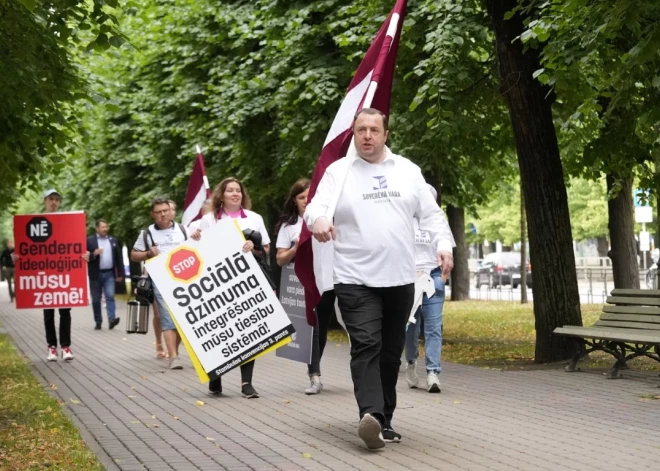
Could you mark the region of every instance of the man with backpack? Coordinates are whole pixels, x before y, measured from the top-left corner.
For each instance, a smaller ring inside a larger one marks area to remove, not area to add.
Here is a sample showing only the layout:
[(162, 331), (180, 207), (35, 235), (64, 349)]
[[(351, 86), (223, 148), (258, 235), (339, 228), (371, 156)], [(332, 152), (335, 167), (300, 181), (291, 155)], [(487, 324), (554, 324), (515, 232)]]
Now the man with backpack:
[[(173, 212), (168, 199), (158, 198), (151, 202), (151, 213), (154, 223), (140, 233), (131, 252), (131, 260), (138, 262), (143, 262), (160, 254), (167, 253), (185, 241), (188, 237), (185, 227), (180, 224), (174, 222)], [(165, 302), (155, 285), (152, 285), (154, 297), (160, 314), (162, 328), (169, 357), (169, 369), (182, 369), (182, 365), (178, 355), (178, 350), (181, 340)]]

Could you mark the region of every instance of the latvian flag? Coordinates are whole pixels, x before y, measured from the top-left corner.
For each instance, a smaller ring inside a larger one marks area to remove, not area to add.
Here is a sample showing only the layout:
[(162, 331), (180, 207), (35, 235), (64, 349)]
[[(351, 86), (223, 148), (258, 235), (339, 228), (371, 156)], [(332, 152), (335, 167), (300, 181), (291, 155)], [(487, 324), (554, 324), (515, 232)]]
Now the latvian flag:
[[(407, 0), (398, 0), (390, 14), (373, 41), (350, 84), (346, 95), (332, 124), (313, 174), (309, 195), (309, 202), (313, 198), (319, 183), (328, 166), (340, 158), (346, 156), (352, 140), (352, 124), (354, 116), (359, 109), (372, 107), (389, 116), (390, 99), (397, 52), (402, 26), (406, 11)], [(333, 289), (332, 278), (332, 243), (321, 244), (311, 237), (311, 233), (304, 224), (295, 261), (295, 271), (305, 289), (308, 324), (316, 325), (314, 310), (320, 299), (320, 293)], [(327, 214), (331, 221), (334, 214)]]
[(182, 225), (187, 226), (192, 222), (202, 217), (201, 212), (203, 204), (210, 196), (210, 186), (206, 175), (203, 158), (200, 147), (197, 145), (197, 154), (191, 177), (188, 184), (187, 191), (184, 203), (184, 212), (182, 218)]

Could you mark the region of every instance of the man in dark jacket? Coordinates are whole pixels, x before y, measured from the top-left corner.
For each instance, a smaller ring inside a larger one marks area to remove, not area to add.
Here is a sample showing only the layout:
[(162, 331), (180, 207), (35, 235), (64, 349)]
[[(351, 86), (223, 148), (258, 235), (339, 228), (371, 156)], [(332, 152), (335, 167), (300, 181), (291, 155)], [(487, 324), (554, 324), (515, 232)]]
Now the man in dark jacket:
[(96, 326), (95, 330), (100, 330), (102, 325), (101, 294), (105, 294), (109, 327), (112, 330), (120, 322), (120, 318), (115, 317), (115, 281), (123, 281), (124, 275), (123, 262), (120, 245), (116, 238), (108, 235), (108, 223), (103, 219), (99, 219), (96, 223), (96, 234), (87, 238), (87, 249), (90, 254), (88, 269), (92, 299), (92, 304)]
[(5, 281), (7, 281), (10, 299), (11, 302), (13, 302), (15, 297), (13, 285), (14, 273), (14, 262), (10, 255), (14, 252), (14, 244), (12, 240), (6, 241), (6, 248), (2, 252), (0, 256), (0, 262)]

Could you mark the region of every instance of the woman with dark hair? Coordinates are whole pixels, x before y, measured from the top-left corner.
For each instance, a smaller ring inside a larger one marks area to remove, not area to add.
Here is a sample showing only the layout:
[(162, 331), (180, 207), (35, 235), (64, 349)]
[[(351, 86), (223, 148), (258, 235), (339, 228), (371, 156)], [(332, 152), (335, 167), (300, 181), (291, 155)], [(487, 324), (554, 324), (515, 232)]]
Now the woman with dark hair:
[[(283, 210), (276, 228), (278, 235), (276, 243), (277, 250), (276, 259), (279, 266), (283, 266), (291, 262), (295, 257), (298, 248), (299, 238), (302, 228), (304, 211), (306, 207), (310, 184), (309, 179), (303, 178), (294, 183), (285, 202)], [(316, 309), (317, 317), (313, 332), (311, 362), (308, 366), (308, 373), (310, 380), (310, 386), (305, 390), (305, 394), (312, 395), (320, 393), (323, 387), (321, 380), (320, 363), (327, 339), (327, 333), (329, 321), (334, 311), (335, 296), (333, 291), (326, 291)]]
[[(242, 182), (236, 178), (230, 177), (221, 181), (215, 188), (211, 197), (213, 210), (202, 217), (199, 229), (202, 233), (219, 222), (222, 218), (231, 218), (236, 220), (244, 233), (249, 230), (253, 235), (258, 232), (261, 242), (258, 248), (253, 241), (253, 237), (248, 238), (242, 248), (243, 252), (252, 252), (257, 259), (266, 259), (270, 248), (270, 240), (264, 224), (263, 218), (258, 214), (250, 210), (251, 206), (251, 201)], [(252, 385), (252, 379), (254, 367), (254, 360), (240, 365), (242, 385), (241, 389), (244, 396), (248, 398), (259, 398), (258, 394)], [(209, 392), (213, 394), (220, 394), (222, 390), (221, 377), (209, 382)]]

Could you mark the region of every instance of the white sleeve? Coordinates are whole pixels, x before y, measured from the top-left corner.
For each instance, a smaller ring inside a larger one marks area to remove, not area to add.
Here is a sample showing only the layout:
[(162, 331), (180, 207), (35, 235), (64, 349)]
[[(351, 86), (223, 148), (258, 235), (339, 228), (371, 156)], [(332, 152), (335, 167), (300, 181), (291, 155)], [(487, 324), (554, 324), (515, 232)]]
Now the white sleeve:
[(337, 181), (336, 175), (331, 170), (331, 165), (326, 171), (320, 181), (315, 194), (311, 201), (307, 206), (303, 218), (309, 230), (312, 230), (314, 224), (319, 217), (327, 217), (327, 212), (331, 203), (333, 195), (336, 189)]
[(144, 231), (140, 231), (140, 232), (136, 241), (134, 244), (133, 249), (134, 250), (138, 252), (143, 252), (147, 251), (147, 249), (144, 244)]
[(281, 248), (288, 249), (292, 247), (292, 242), (290, 236), (290, 231), (287, 230), (289, 225), (285, 223), (280, 227), (277, 238), (276, 243), (276, 248)]
[(262, 216), (255, 213), (258, 219), (258, 226), (260, 226), (256, 229), (261, 233), (262, 239), (262, 246), (269, 245), (271, 242), (268, 231), (266, 229), (264, 221)]
[(208, 217), (205, 215), (199, 220), (199, 224), (198, 228), (202, 231), (204, 231), (210, 228), (211, 226), (211, 224)]
[(201, 217), (200, 219), (193, 221), (188, 225), (186, 229), (187, 229), (189, 235), (193, 233), (198, 229), (200, 229), (201, 225)]
[(443, 251), (451, 253), (453, 248), (456, 245), (445, 214), (434, 199), (425, 181), (419, 171), (413, 180), (419, 191), (418, 205), (415, 216), (419, 222), (420, 229), (430, 232), (432, 236), (432, 243), (438, 252)]

